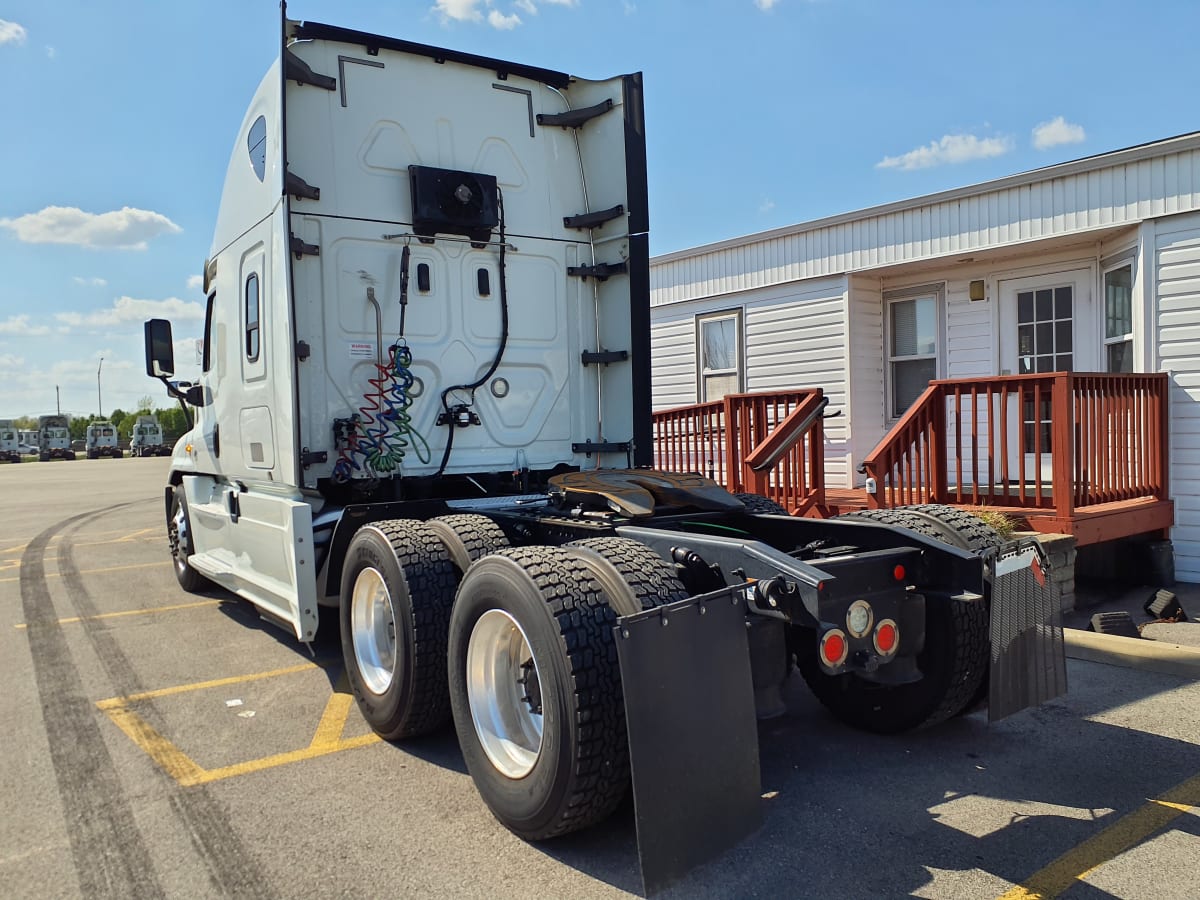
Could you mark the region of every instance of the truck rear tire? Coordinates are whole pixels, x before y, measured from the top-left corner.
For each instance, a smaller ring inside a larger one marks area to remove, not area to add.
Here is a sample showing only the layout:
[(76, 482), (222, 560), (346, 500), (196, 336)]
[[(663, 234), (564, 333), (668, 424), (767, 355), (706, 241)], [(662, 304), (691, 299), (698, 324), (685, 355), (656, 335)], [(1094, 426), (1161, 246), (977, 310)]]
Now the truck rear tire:
[(180, 586), (189, 593), (200, 592), (213, 585), (210, 581), (189, 565), (188, 558), (195, 550), (191, 537), (190, 519), (182, 485), (176, 485), (172, 497), (171, 512), (167, 522), (168, 539), (175, 575)]
[[(1006, 542), (1000, 533), (977, 516), (966, 510), (945, 504), (924, 504), (900, 508), (909, 511), (916, 512), (932, 519), (943, 526), (949, 532), (950, 542), (964, 549), (975, 551), (1001, 546)], [(989, 650), (989, 664), (973, 697), (955, 716), (966, 715), (984, 706), (988, 699), (989, 689), (990, 655)], [(987, 600), (990, 608), (990, 595)]]
[(677, 576), (672, 565), (644, 544), (629, 539), (614, 537), (601, 537), (579, 540), (566, 545), (565, 549), (583, 562), (593, 571), (617, 616), (629, 615), (687, 598), (689, 593)]
[(947, 533), (943, 540), (948, 543), (970, 551), (976, 551), (1003, 545), (1005, 541), (997, 531), (977, 516), (966, 510), (944, 504), (924, 504), (896, 508), (897, 512), (912, 512), (925, 517), (943, 526)]
[(454, 566), (437, 535), (422, 522), (411, 520), (385, 520), (363, 526), (353, 536), (347, 550), (341, 584), (339, 621), (343, 653), (348, 678), (360, 711), (375, 732), (389, 741), (432, 732), (449, 719), (446, 671), (447, 630), (456, 581)]
[[(925, 643), (916, 660), (923, 676), (920, 681), (901, 685), (879, 685), (852, 674), (832, 676), (823, 672), (817, 659), (815, 637), (806, 633), (797, 643), (797, 661), (800, 672), (818, 700), (840, 720), (856, 728), (879, 733), (896, 733), (939, 724), (966, 710), (974, 701), (986, 676), (990, 650), (988, 612), (984, 602), (968, 602), (930, 595), (926, 599)], [(941, 529), (921, 515), (901, 510), (876, 510), (851, 513), (840, 518), (863, 519), (899, 526), (950, 544)]]
[(492, 520), (480, 514), (455, 514), (433, 518), (426, 522), (442, 542), (454, 564), (461, 574), (465, 574), (475, 560), (511, 545), (503, 530)]
[(745, 505), (747, 512), (755, 514), (790, 515), (789, 511), (779, 503), (762, 495), (751, 493), (738, 493), (733, 495)]
[(451, 618), (449, 661), (450, 692), (456, 729), (466, 765), (485, 803), (500, 822), (523, 839), (540, 840), (583, 828), (607, 817), (625, 797), (630, 777), (622, 688), (613, 632), (616, 616), (586, 565), (564, 547), (530, 546), (501, 550), (474, 563), (462, 581)]

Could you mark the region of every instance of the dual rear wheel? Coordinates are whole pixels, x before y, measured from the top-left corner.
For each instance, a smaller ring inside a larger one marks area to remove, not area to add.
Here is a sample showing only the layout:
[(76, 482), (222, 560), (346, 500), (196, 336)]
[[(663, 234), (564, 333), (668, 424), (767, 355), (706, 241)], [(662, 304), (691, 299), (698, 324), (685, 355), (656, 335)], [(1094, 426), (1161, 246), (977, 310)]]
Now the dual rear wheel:
[(671, 566), (641, 544), (617, 538), (592, 539), (574, 545), (510, 547), (502, 531), (487, 517), (455, 514), (426, 522), (395, 520), (364, 526), (352, 539), (343, 573), (341, 615), (344, 658), (359, 708), (376, 732), (391, 740), (430, 732), (452, 717), (466, 764), (484, 801), (504, 825), (524, 839), (541, 839), (579, 829), (607, 817), (625, 795), (630, 778), (622, 686), (613, 633), (618, 616), (687, 597)]

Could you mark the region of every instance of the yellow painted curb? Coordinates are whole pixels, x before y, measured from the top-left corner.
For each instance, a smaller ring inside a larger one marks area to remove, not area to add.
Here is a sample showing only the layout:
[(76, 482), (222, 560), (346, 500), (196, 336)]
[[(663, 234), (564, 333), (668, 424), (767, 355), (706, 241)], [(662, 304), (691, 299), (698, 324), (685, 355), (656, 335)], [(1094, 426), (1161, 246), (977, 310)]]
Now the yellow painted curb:
[(1173, 675), (1186, 678), (1200, 679), (1200, 649), (1161, 641), (1124, 637), (1068, 628), (1063, 630), (1066, 655), (1070, 658)]

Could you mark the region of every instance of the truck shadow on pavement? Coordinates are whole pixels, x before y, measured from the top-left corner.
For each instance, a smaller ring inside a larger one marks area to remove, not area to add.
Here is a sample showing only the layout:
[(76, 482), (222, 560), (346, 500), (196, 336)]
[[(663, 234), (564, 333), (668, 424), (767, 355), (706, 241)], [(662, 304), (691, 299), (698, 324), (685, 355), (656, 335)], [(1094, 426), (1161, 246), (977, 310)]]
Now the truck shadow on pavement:
[[(1120, 670), (1122, 686), (1087, 684), (1073, 664), (1073, 695), (989, 726), (984, 712), (964, 717), (929, 731), (885, 738), (854, 731), (831, 719), (796, 678), (788, 689), (789, 713), (759, 725), (765, 826), (735, 849), (695, 871), (659, 896), (696, 897), (997, 897), (1148, 801), (1200, 772), (1200, 746), (1139, 730), (1132, 714), (1113, 724), (1089, 718), (1181, 684), (1173, 679)], [(601, 827), (538, 846), (547, 855), (625, 891), (640, 892), (632, 811), (624, 809)], [(1122, 896), (1073, 879), (1083, 868), (1068, 877), (1072, 898)], [(1200, 828), (1195, 816), (1183, 816), (1165, 830), (1197, 834)], [(1102, 843), (1088, 863), (1101, 864), (1107, 848), (1113, 856), (1122, 848)], [(1134, 837), (1136, 853), (1159, 831)]]
[[(1173, 677), (1070, 661), (1071, 694), (990, 726), (981, 711), (932, 729), (898, 736), (877, 736), (855, 731), (831, 718), (795, 675), (787, 688), (788, 713), (758, 725), (765, 824), (754, 836), (658, 895), (666, 897), (996, 897), (1050, 865), (1057, 858), (1176, 785), (1200, 774), (1200, 747), (1189, 740), (1200, 731), (1200, 688)], [(607, 821), (584, 831), (532, 845), (548, 857), (626, 893), (641, 894), (633, 802), (628, 798)], [(251, 604), (214, 590), (221, 612), (245, 627), (259, 630), (324, 668), (333, 690), (343, 669), (339, 639), (326, 636), (309, 647), (259, 615)], [(467, 771), (451, 725), (433, 735), (394, 743), (395, 750), (463, 775)], [(1068, 880), (1072, 899), (1122, 896), (1073, 878)], [(1184, 815), (1166, 830), (1198, 836), (1200, 820)], [(1157, 829), (1133, 840), (1136, 849), (1159, 833)], [(1171, 698), (1171, 692), (1192, 690), (1185, 704)], [(1176, 719), (1180, 708), (1190, 709), (1191, 723)], [(1175, 729), (1158, 727), (1175, 718)]]

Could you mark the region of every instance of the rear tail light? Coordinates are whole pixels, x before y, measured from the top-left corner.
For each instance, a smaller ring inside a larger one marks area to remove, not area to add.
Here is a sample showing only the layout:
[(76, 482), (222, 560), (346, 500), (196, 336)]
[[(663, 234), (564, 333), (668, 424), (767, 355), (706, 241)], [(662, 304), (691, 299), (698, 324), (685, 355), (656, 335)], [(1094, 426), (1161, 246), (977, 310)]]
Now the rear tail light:
[(819, 647), (819, 654), (823, 663), (830, 668), (835, 668), (841, 666), (847, 658), (849, 647), (849, 642), (845, 633), (837, 628), (826, 631), (821, 637)]
[(892, 619), (884, 619), (879, 622), (874, 631), (873, 640), (875, 649), (880, 656), (890, 656), (895, 653), (899, 645), (899, 634), (897, 624)]

